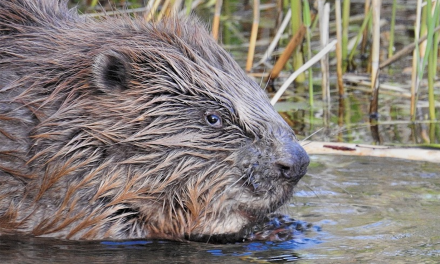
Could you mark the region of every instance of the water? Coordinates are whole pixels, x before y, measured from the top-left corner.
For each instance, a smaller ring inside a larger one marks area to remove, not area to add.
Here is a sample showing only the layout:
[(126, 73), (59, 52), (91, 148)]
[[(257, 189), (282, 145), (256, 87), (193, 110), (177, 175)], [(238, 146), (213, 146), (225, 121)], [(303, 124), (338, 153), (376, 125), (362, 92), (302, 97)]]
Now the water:
[(440, 259), (440, 225), (438, 218), (440, 211), (440, 165), (431, 163), (379, 158), (359, 157), (317, 156), (312, 158), (313, 164), (309, 174), (302, 183), (295, 199), (296, 207), (296, 217), (320, 225), (324, 231), (323, 243), (298, 253), (313, 262), (326, 263), (344, 262), (373, 263), (438, 263)]
[(438, 218), (440, 211), (440, 165), (432, 163), (379, 158), (334, 156), (312, 156), (309, 172), (299, 184), (291, 204), (282, 209), (282, 213), (287, 213), (299, 220), (308, 222), (316, 226), (292, 240), (283, 242), (261, 242), (218, 245), (193, 242), (145, 241), (141, 240), (120, 242), (105, 241), (89, 242), (63, 241), (44, 238), (20, 237), (0, 237), (0, 253), (1, 263), (193, 263), (281, 263), (293, 261), (300, 263), (440, 263), (440, 225)]

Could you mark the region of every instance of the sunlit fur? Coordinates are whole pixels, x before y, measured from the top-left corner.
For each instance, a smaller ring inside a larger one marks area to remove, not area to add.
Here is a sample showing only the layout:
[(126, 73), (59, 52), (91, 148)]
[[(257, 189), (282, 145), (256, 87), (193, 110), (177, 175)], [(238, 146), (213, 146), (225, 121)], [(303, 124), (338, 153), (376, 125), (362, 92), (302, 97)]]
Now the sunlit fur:
[[(146, 238), (184, 239), (198, 236), (235, 233), (272, 212), (289, 199), (295, 184), (304, 173), (306, 164), (297, 169), (291, 178), (282, 177), (275, 163), (286, 155), (286, 144), (296, 144), (294, 134), (271, 106), (263, 90), (245, 74), (233, 60), (194, 19), (167, 19), (159, 22), (149, 23), (127, 17), (108, 17), (99, 21), (79, 17), (74, 10), (67, 10), (66, 3), (53, 0), (1, 0), (0, 5), (0, 234), (18, 233), (74, 239), (110, 239)], [(223, 119), (220, 127), (211, 126), (205, 119), (206, 113), (216, 113)], [(308, 163), (300, 154), (298, 160)]]

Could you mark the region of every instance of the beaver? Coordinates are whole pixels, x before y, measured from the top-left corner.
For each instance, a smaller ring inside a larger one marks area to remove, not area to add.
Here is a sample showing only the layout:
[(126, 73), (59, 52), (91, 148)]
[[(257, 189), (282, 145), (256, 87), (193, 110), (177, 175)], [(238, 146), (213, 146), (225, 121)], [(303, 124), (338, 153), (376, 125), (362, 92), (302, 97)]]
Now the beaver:
[(267, 95), (212, 38), (202, 24), (194, 18), (175, 17), (147, 23), (138, 18), (119, 16), (94, 20), (78, 15), (76, 10), (68, 8), (66, 1), (54, 0), (1, 0), (0, 5), (0, 235), (20, 234), (78, 240), (127, 239), (135, 238), (185, 240), (231, 236), (237, 238), (289, 200), (297, 183), (306, 172), (309, 159), (290, 128), (269, 103)]

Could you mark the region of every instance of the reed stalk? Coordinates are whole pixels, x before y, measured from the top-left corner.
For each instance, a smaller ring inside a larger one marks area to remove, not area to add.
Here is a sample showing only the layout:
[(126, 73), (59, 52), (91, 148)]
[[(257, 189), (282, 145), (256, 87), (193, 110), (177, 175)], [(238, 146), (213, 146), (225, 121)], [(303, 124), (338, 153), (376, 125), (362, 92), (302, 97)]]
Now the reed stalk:
[[(305, 63), (302, 67), (290, 75), (289, 77), (283, 84), (271, 100), (271, 104), (274, 105), (289, 86), (297, 77), (307, 69), (320, 60), (329, 52), (334, 48), (336, 44), (336, 40), (334, 40), (327, 45), (318, 53), (310, 60)], [(326, 105), (329, 107), (329, 104)]]
[(270, 79), (276, 79), (279, 75), (281, 71), (285, 66), (287, 62), (294, 52), (300, 46), (303, 41), (306, 29), (303, 25), (299, 30), (291, 39), (281, 55), (276, 62), (271, 71), (269, 75)]
[(180, 12), (184, 2), (184, 0), (172, 0), (171, 5), (169, 9), (169, 13), (166, 15), (173, 17), (177, 16)]
[(90, 7), (92, 7), (92, 8), (96, 6), (97, 5), (99, 0), (92, 0), (90, 3)]
[[(430, 6), (428, 9), (427, 3), (429, 1), (425, 1), (426, 5), (425, 3), (424, 8), (422, 8), (422, 13), (420, 27), (420, 33), (419, 37), (423, 36), (427, 34), (428, 10), (431, 10)], [(425, 41), (421, 43), (419, 48), (420, 56), (421, 60), (423, 58), (426, 52), (426, 50), (427, 42)]]
[[(362, 32), (363, 38), (362, 36), (361, 49), (361, 54), (364, 54), (365, 52), (366, 47), (368, 39), (368, 28), (366, 27)], [(371, 0), (365, 0), (364, 9), (364, 17), (366, 17), (369, 12), (371, 12), (370, 4)]]
[(213, 21), (212, 28), (212, 35), (215, 40), (218, 41), (220, 19), (222, 4), (223, 1), (221, 0), (216, 0), (215, 4), (215, 8)]
[[(227, 45), (231, 44), (231, 39), (232, 35), (230, 30), (224, 24), (223, 26), (222, 43)], [(223, 7), (224, 12), (224, 16), (226, 17), (225, 21), (230, 21), (231, 19), (231, 12), (232, 14), (230, 0), (224, 0)]]
[(335, 3), (335, 9), (336, 27), (337, 41), (336, 48), (337, 70), (337, 82), (340, 99), (342, 99), (342, 98), (344, 94), (344, 89), (342, 76), (343, 74), (343, 49), (342, 45), (343, 41), (342, 42), (343, 34), (341, 24), (341, 2), (340, 0), (336, 0)]
[(148, 9), (148, 11), (144, 13), (144, 20), (148, 22), (154, 18), (154, 15), (158, 7), (162, 1), (160, 0), (155, 0), (152, 5), (150, 9)]
[(186, 11), (186, 15), (188, 16), (190, 15), (192, 10), (192, 6), (193, 0), (185, 0)]
[(419, 67), (420, 54), (419, 51), (419, 44), (418, 42), (420, 34), (421, 15), (422, 5), (422, 0), (417, 0), (416, 17), (416, 22), (414, 32), (414, 37), (415, 49), (413, 52), (412, 70), (411, 83), (411, 95), (410, 112), (411, 120), (415, 122), (415, 112), (417, 100), (418, 85), (419, 81), (417, 71)]
[[(307, 57), (309, 61), (312, 57), (311, 44), (311, 15), (308, 0), (304, 0), (303, 5), (303, 17), (304, 25), (306, 29), (306, 35), (307, 53)], [(309, 103), (312, 108), (314, 103), (313, 78), (313, 71), (311, 66), (308, 70), (308, 74), (309, 96)]]
[[(427, 41), (423, 42), (424, 46), (423, 57), (421, 64), (419, 65), (418, 72), (418, 79), (421, 80), (423, 76), (425, 68), (425, 67), (428, 63), (433, 46), (434, 31), (435, 21), (433, 17), (434, 15), (438, 20), (438, 9), (433, 11), (432, 6), (432, 1), (427, 1), (427, 3), (424, 9), (424, 16), (422, 17), (426, 18), (422, 21), (426, 21), (424, 28), (426, 32), (427, 37)], [(435, 76), (435, 71), (434, 74), (433, 79)], [(428, 75), (429, 73), (429, 68), (428, 70)]]
[(163, 17), (170, 13), (169, 8), (170, 4), (170, 0), (164, 0), (164, 2), (162, 6), (162, 8), (157, 17), (157, 20), (161, 20), (162, 18)]
[(372, 84), (371, 89), (373, 90), (377, 88), (377, 86), (376, 82), (379, 68), (380, 46), (380, 14), (381, 0), (373, 0), (372, 3), (372, 15), (373, 19), (372, 20), (373, 24), (372, 45), (372, 57), (371, 55), (372, 61), (372, 71), (371, 76)]
[[(320, 41), (321, 49), (327, 46), (329, 42), (329, 26), (330, 8), (330, 4), (324, 0), (318, 0), (318, 15), (319, 23)], [(330, 96), (329, 73), (329, 62), (328, 55), (326, 54), (321, 58), (322, 86), (322, 101), (328, 104), (330, 101)]]
[(258, 61), (258, 65), (265, 63), (272, 54), (275, 49), (277, 46), (279, 41), (289, 22), (291, 17), (291, 10), (289, 9), (286, 14), (278, 30), (270, 44), (266, 51), (259, 62)]
[[(432, 43), (428, 43), (432, 45), (431, 55), (429, 53), (428, 68), (428, 90), (429, 112), (429, 116), (431, 121), (435, 121), (436, 119), (435, 107), (434, 86), (434, 82), (436, 75), (437, 65), (438, 47), (439, 33), (436, 31), (434, 31), (434, 27), (437, 27), (439, 23), (439, 10), (440, 8), (439, 1), (435, 1), (435, 7), (432, 13), (429, 17), (428, 24), (428, 42), (429, 42), (429, 37), (432, 36)], [(428, 10), (433, 7), (428, 4)], [(432, 137), (431, 141), (432, 143), (434, 139)]]
[[(290, 0), (290, 7), (292, 11), (291, 21), (291, 25), (292, 35), (296, 34), (300, 28), (303, 23), (302, 22), (302, 1), (298, 0)], [(298, 70), (303, 64), (303, 55), (301, 51), (301, 49), (297, 49), (293, 55), (293, 67), (294, 71)], [(298, 83), (302, 83), (305, 81), (305, 77), (304, 73), (303, 73), (298, 76), (295, 81)]]
[[(381, 69), (395, 62), (412, 52), (416, 49), (416, 45), (420, 45), (421, 43), (427, 39), (427, 35), (423, 36), (424, 37), (419, 38), (417, 42), (414, 42), (406, 46), (397, 52), (390, 58), (381, 63), (380, 66)], [(440, 26), (437, 26), (434, 30), (434, 32), (438, 33), (440, 30)]]
[(394, 41), (395, 27), (395, 23), (397, 4), (397, 0), (393, 0), (392, 8), (392, 12), (390, 28), (390, 34), (388, 52), (388, 58), (390, 58), (393, 56), (394, 52)]
[(350, 52), (348, 60), (348, 63), (352, 63), (356, 49), (357, 46), (359, 42), (362, 37), (364, 31), (368, 24), (371, 19), (371, 17), (372, 13), (370, 9), (369, 11), (364, 19), (358, 34), (355, 40), (355, 45), (354, 43), (353, 47)]
[[(372, 16), (373, 26), (372, 43), (371, 66), (371, 89), (373, 94), (370, 106), (370, 120), (377, 120), (378, 114), (378, 108), (379, 86), (379, 82), (378, 78), (379, 72), (380, 43), (380, 14), (381, 0), (372, 0)], [(375, 140), (378, 141), (378, 139)]]
[(348, 36), (349, 28), (350, 8), (350, 0), (345, 0), (343, 1), (342, 20), (342, 41), (341, 45), (342, 57), (342, 71), (345, 72), (347, 68), (347, 64), (348, 46)]
[(260, 1), (258, 0), (254, 0), (253, 13), (253, 22), (251, 34), (249, 47), (246, 65), (246, 71), (249, 72), (251, 71), (253, 64), (253, 59), (255, 51), (256, 42), (258, 31), (259, 26), (260, 8)]
[[(422, 13), (420, 23), (420, 36), (426, 35), (427, 37), (426, 41), (423, 41), (418, 48), (418, 63), (417, 67), (415, 71), (416, 76), (416, 83), (415, 90), (416, 88), (414, 103), (414, 109), (416, 108), (418, 100), (418, 91), (420, 88), (420, 81), (422, 80), (425, 68), (425, 65), (427, 65), (429, 59), (429, 55), (432, 47), (433, 35), (433, 31), (432, 26), (430, 22), (431, 18), (432, 6), (432, 1), (428, 0), (430, 1), (426, 1), (426, 4), (422, 10)], [(415, 119), (416, 111), (414, 113), (413, 121)], [(429, 85), (429, 79), (428, 82)]]

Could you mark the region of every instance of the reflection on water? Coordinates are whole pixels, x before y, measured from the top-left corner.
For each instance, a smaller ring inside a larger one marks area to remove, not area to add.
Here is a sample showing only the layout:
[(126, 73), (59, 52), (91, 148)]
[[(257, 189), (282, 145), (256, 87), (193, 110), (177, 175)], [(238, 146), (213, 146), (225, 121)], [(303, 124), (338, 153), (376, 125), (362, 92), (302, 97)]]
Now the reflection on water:
[[(336, 97), (328, 108), (316, 102), (316, 108), (311, 108), (306, 102), (281, 102), (276, 104), (275, 107), (294, 130), (300, 139), (308, 137), (313, 141), (325, 141), (368, 144), (399, 145), (432, 144), (440, 144), (440, 121), (429, 122), (422, 117), (426, 117), (427, 107), (419, 107), (420, 115), (416, 121), (412, 122), (409, 116), (409, 100), (405, 98), (393, 97), (385, 95), (381, 97), (385, 104), (379, 108), (378, 119), (378, 125), (375, 130), (370, 123), (369, 113), (370, 95), (354, 90), (348, 90), (346, 99), (344, 97), (344, 110), (339, 114), (338, 101)], [(307, 96), (303, 93), (297, 93), (298, 97)]]
[(330, 156), (313, 156), (309, 172), (300, 183), (291, 205), (281, 210), (299, 219), (319, 226), (322, 230), (314, 228), (290, 241), (280, 242), (260, 242), (219, 245), (192, 242), (186, 243), (163, 241), (136, 241), (114, 242), (110, 241), (88, 242), (62, 241), (44, 238), (18, 237), (0, 237), (0, 249), (1, 263), (200, 263), (281, 263), (293, 261), (301, 263), (430, 263), (440, 262), (440, 224), (438, 220), (440, 213), (440, 165), (432, 163), (362, 157)]

